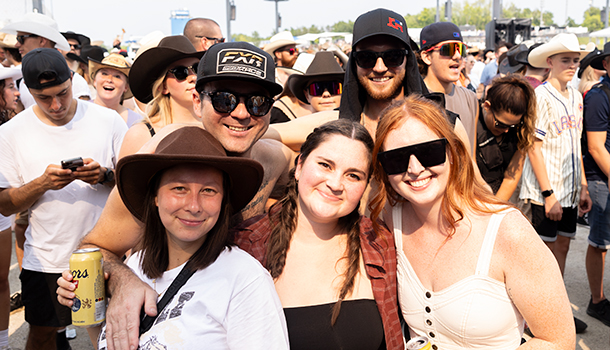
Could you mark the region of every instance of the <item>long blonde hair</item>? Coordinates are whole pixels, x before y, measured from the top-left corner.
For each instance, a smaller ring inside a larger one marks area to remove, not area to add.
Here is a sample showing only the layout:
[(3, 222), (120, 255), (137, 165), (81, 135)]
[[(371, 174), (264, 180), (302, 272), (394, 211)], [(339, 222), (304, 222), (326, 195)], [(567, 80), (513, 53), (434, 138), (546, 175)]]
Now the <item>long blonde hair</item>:
[(169, 94), (163, 94), (163, 90), (168, 69), (166, 69), (161, 76), (156, 79), (152, 86), (153, 99), (149, 103), (146, 109), (147, 118), (150, 123), (161, 123), (165, 126), (173, 123), (173, 119), (170, 98), (171, 98)]

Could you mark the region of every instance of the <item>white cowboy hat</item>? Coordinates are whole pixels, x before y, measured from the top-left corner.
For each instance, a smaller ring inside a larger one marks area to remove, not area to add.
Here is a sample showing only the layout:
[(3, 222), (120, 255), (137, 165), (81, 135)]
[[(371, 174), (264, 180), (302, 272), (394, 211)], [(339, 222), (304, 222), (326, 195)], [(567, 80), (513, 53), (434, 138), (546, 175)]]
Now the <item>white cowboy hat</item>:
[(56, 21), (45, 15), (38, 13), (28, 13), (17, 22), (11, 23), (0, 30), (2, 32), (16, 35), (18, 31), (37, 35), (49, 39), (55, 43), (55, 48), (65, 51), (70, 51), (70, 46), (67, 40), (59, 31)]
[(20, 68), (17, 67), (13, 68), (7, 68), (1, 65), (0, 66), (0, 80), (3, 80), (9, 78), (13, 78), (13, 80), (16, 80), (22, 77), (22, 73)]
[(549, 68), (547, 62), (547, 58), (556, 54), (561, 53), (571, 52), (580, 54), (580, 59), (582, 59), (592, 50), (590, 49), (581, 50), (580, 47), (577, 36), (574, 34), (560, 33), (553, 37), (548, 43), (541, 45), (530, 52), (528, 56), (528, 61), (533, 67), (542, 68)]
[(289, 45), (296, 45), (297, 43), (294, 38), (290, 31), (284, 31), (274, 35), (270, 39), (270, 43), (264, 46), (263, 50), (265, 51), (274, 57), (274, 52), (280, 48)]

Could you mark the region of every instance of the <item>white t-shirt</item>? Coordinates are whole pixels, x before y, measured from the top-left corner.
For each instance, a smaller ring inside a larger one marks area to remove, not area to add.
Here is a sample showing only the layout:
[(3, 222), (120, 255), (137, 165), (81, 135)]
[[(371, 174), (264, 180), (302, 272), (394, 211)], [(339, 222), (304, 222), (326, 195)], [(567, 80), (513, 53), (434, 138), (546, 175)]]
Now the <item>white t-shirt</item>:
[[(53, 126), (43, 123), (35, 114), (32, 108), (28, 108), (0, 127), (0, 188), (18, 188), (41, 176), (49, 164), (59, 165), (62, 160), (78, 157), (91, 158), (105, 167), (115, 169), (120, 147), (127, 128), (122, 118), (114, 111), (76, 99), (78, 103), (74, 118), (64, 126)], [(76, 179), (61, 190), (49, 190), (31, 206), (30, 224), (27, 229), (24, 250), (23, 268), (35, 271), (51, 273), (59, 273), (68, 268), (69, 257), (78, 244), (81, 238), (91, 230), (98, 219), (111, 189), (103, 184), (91, 185)]]
[[(140, 349), (289, 349), (289, 344), (284, 314), (271, 277), (258, 261), (239, 248), (233, 247), (222, 252), (214, 263), (202, 270), (197, 271), (176, 294), (157, 318), (154, 325), (140, 337)], [(131, 256), (126, 263), (139, 278), (162, 294), (170, 285), (182, 269), (183, 265), (168, 271), (154, 283), (142, 271), (139, 263), (141, 251)], [(105, 325), (98, 340), (98, 349), (106, 349)]]
[[(73, 72), (72, 87), (72, 94), (74, 98), (78, 99), (84, 96), (91, 96), (91, 92), (88, 85), (86, 81), (82, 76), (75, 72)], [(26, 109), (32, 106), (36, 103), (27, 86), (26, 85), (23, 79), (19, 85), (20, 99), (25, 109)]]

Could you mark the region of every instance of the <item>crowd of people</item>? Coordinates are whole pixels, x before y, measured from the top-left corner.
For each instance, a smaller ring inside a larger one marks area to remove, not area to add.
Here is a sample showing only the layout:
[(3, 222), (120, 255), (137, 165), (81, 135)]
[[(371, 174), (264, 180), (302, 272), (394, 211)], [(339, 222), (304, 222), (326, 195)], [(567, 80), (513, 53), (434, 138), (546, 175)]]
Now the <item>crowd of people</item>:
[[(610, 138), (607, 134), (610, 127), (610, 43), (600, 50), (591, 45), (583, 48), (574, 34), (559, 34), (544, 43), (525, 42), (514, 45), (501, 41), (487, 51), (466, 45), (456, 24), (441, 21), (422, 28), (419, 44), (412, 40), (401, 14), (380, 7), (356, 18), (351, 48), (322, 45), (317, 53), (302, 52), (289, 31), (276, 34), (264, 47), (225, 40), (216, 21), (198, 17), (187, 22), (182, 35), (165, 36), (153, 33), (143, 38), (135, 60), (128, 57), (117, 38), (110, 53), (81, 33), (60, 32), (54, 19), (34, 12), (0, 29), (2, 61), (0, 77), (0, 350), (8, 349), (9, 309), (23, 305), (29, 328), (26, 349), (71, 349), (65, 333), (78, 286), (68, 268), (69, 256), (78, 248), (99, 248), (103, 255), (108, 301), (105, 323), (87, 329), (94, 348), (105, 349), (165, 348), (268, 349), (404, 349), (410, 338), (425, 337), (433, 349), (574, 349), (576, 336), (588, 326), (574, 317), (562, 277), (569, 247), (580, 219), (590, 226), (586, 264), (591, 293), (587, 313), (610, 327), (610, 304), (602, 291), (605, 256), (610, 243)], [(13, 234), (20, 267), (21, 293), (9, 297), (8, 277)], [(62, 161), (75, 158), (83, 161), (75, 167), (62, 167)]]

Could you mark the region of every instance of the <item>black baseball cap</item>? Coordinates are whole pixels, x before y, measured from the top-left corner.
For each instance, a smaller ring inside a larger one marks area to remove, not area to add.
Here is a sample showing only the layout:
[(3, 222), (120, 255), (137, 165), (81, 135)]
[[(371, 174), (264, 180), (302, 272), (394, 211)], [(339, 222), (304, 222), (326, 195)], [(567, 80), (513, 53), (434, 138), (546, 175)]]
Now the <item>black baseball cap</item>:
[(249, 81), (261, 85), (273, 96), (282, 92), (283, 87), (275, 82), (275, 65), (274, 60), (271, 55), (251, 44), (244, 42), (226, 42), (212, 45), (202, 58), (198, 67), (196, 89), (199, 92), (203, 91), (203, 87), (206, 83), (219, 80), (231, 79)]
[(440, 42), (449, 41), (458, 41), (463, 42), (461, 32), (457, 25), (453, 23), (449, 22), (437, 22), (427, 26), (423, 28), (420, 34), (420, 46), (422, 51), (434, 46)]
[[(28, 88), (38, 90), (60, 85), (73, 76), (67, 64), (65, 59), (57, 49), (45, 48), (36, 48), (28, 53), (23, 57), (22, 66), (23, 79)], [(40, 83), (42, 73), (48, 73), (45, 79), (49, 77), (55, 77), (55, 79), (48, 81), (44, 83)]]
[(406, 47), (410, 47), (410, 40), (407, 29), (407, 26), (403, 16), (395, 12), (383, 8), (379, 8), (363, 14), (358, 17), (354, 24), (352, 46), (355, 47), (361, 40), (377, 35), (388, 35), (396, 38), (405, 44)]

